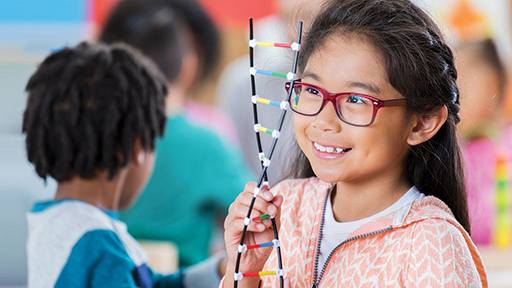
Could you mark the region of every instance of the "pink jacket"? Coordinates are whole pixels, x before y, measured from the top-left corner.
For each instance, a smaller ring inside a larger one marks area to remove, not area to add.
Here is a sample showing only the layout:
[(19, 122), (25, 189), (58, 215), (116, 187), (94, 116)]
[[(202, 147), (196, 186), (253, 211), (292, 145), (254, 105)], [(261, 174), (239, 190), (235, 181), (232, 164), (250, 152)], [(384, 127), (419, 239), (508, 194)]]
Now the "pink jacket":
[[(282, 208), (280, 237), (283, 255), (283, 268), (285, 276), (290, 278), (292, 287), (312, 287), (313, 282), (319, 287), (487, 287), (486, 272), (481, 258), (469, 235), (456, 220), (446, 205), (435, 197), (426, 197), (393, 213), (364, 225), (352, 233), (331, 255), (322, 273), (322, 267), (318, 267), (318, 276), (314, 271), (314, 262), (325, 199), (332, 185), (315, 178), (282, 181), (271, 190), (275, 193), (282, 194), (285, 200)], [(262, 287), (279, 287), (279, 282), (276, 276), (262, 276)], [(264, 271), (277, 270), (277, 254), (273, 252), (266, 264)]]

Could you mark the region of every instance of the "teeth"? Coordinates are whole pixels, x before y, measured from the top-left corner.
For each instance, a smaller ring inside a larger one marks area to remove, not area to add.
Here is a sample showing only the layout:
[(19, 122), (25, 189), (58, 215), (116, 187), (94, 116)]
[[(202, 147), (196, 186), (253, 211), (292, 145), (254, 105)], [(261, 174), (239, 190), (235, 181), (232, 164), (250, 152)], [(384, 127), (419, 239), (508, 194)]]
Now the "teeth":
[(333, 153), (337, 153), (337, 154), (349, 151), (351, 149), (344, 150), (340, 148), (329, 147), (325, 147), (315, 142), (314, 141), (314, 145), (316, 149), (322, 152)]

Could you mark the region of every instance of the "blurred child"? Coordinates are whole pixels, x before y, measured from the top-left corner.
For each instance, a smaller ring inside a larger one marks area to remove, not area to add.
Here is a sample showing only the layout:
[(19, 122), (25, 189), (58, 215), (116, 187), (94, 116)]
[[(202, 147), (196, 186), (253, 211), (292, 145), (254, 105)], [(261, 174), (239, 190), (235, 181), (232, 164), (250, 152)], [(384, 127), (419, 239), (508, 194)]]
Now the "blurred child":
[[(500, 58), (493, 39), (485, 39), (459, 45), (456, 65), (460, 72), (458, 81), (461, 93), (461, 102), (464, 107), (461, 111), (461, 125), (462, 145), (465, 161), (465, 168), (468, 203), (472, 234), (472, 238), (477, 245), (487, 245), (496, 243), (498, 212), (497, 189), (508, 189), (507, 193), (511, 194), (510, 187), (512, 156), (512, 127), (503, 127), (501, 111), (505, 96), (506, 75), (504, 66)], [(505, 170), (502, 177), (498, 177), (498, 169)], [(508, 231), (508, 238), (512, 237), (512, 232)], [(509, 224), (512, 219), (508, 219)]]
[[(111, 45), (81, 43), (73, 48), (65, 48), (48, 56), (27, 83), (28, 99), (23, 121), (23, 131), (26, 135), (26, 147), (28, 158), (41, 178), (53, 177), (59, 183), (53, 201), (36, 203), (28, 216), (29, 233), (27, 246), (29, 287), (184, 287), (188, 278), (199, 278), (191, 273), (185, 274), (179, 273), (165, 276), (155, 273), (145, 264), (147, 256), (142, 248), (128, 233), (125, 224), (118, 220), (117, 210), (128, 207), (138, 195), (151, 173), (154, 162), (155, 139), (163, 134), (165, 123), (165, 97), (167, 93), (165, 80), (154, 64), (133, 49), (125, 45)], [(217, 272), (217, 266), (206, 269)]]
[(154, 172), (145, 190), (132, 208), (120, 215), (121, 219), (127, 223), (129, 232), (137, 239), (166, 240), (174, 242), (178, 246), (180, 266), (187, 266), (203, 260), (209, 256), (213, 233), (225, 217), (229, 205), (243, 188), (246, 182), (255, 178), (245, 163), (237, 145), (236, 135), (230, 121), (217, 111), (190, 98), (190, 94), (214, 72), (219, 55), (219, 38), (213, 22), (197, 2), (190, 0), (125, 0), (115, 7), (100, 35), (100, 40), (108, 43), (125, 42), (137, 48), (154, 60), (167, 79), (170, 97), (166, 100), (166, 111), (169, 117), (163, 139), (157, 144), (157, 155)]
[(468, 141), (485, 138), (490, 138), (495, 137), (502, 126), (502, 119), (501, 107), (504, 103), (506, 83), (506, 72), (493, 39), (484, 39), (459, 45), (456, 59), (456, 63), (459, 73), (458, 83), (460, 87), (461, 95), (461, 122), (459, 128), (465, 140)]
[(456, 135), (456, 125), (459, 121), (459, 94), (453, 54), (433, 20), (423, 11), (408, 0), (331, 0), (325, 9), (317, 16), (302, 45), (299, 63), (299, 80), (284, 86), (291, 92), (290, 107), (294, 114), (295, 136), (301, 151), (293, 167), (293, 179), (283, 181), (272, 188), (272, 192), (255, 190), (255, 183), (248, 184), (232, 206), (225, 223), (225, 241), (229, 259), (223, 287), (232, 287), (236, 278), (238, 287), (277, 287), (278, 282), (273, 276), (245, 278), (243, 274), (234, 274), (238, 264), (240, 273), (275, 270), (278, 266), (276, 254), (269, 248), (245, 250), (239, 241), (245, 224), (248, 228), (244, 245), (271, 242), (275, 235), (269, 219), (251, 222), (246, 220), (249, 203), (255, 199), (251, 217), (267, 214), (274, 215), (278, 223), (284, 275), (290, 279), (291, 287), (487, 287), (487, 276), (480, 256), (471, 239), (460, 150)]

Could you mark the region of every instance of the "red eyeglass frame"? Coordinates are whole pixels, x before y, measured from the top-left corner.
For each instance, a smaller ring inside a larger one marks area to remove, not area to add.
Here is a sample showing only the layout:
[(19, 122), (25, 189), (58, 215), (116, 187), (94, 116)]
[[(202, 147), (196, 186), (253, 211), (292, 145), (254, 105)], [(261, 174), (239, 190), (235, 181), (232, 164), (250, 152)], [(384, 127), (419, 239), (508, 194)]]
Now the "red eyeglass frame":
[[(407, 100), (402, 98), (403, 99), (398, 99), (382, 100), (375, 97), (363, 94), (346, 92), (340, 93), (331, 93), (320, 87), (310, 84), (302, 82), (299, 80), (294, 81), (294, 85), (306, 86), (317, 90), (321, 92), (323, 97), (323, 101), (321, 107), (316, 113), (310, 114), (305, 113), (295, 110), (291, 102), (292, 98), (290, 97), (289, 101), (290, 107), (295, 113), (306, 116), (313, 116), (317, 115), (321, 112), (328, 102), (332, 103), (339, 119), (345, 123), (354, 126), (361, 127), (365, 127), (373, 124), (378, 110), (384, 107), (403, 106), (407, 106)], [(373, 105), (373, 113), (371, 121), (369, 124), (356, 124), (349, 122), (343, 118), (337, 104), (337, 97), (351, 95), (365, 98), (371, 100)], [(290, 88), (291, 82), (285, 82), (285, 88), (288, 94)]]

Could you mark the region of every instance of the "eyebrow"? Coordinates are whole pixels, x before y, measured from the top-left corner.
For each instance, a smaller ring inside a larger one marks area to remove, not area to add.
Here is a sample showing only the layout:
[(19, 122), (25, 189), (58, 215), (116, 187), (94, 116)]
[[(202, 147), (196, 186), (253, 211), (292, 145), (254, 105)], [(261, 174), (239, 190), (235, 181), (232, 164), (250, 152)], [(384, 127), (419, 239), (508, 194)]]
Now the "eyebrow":
[(307, 71), (306, 71), (302, 74), (301, 78), (311, 78), (316, 81), (320, 81), (319, 76), (317, 74)]
[[(349, 81), (351, 82), (348, 82), (349, 87), (352, 87), (361, 88), (373, 93), (374, 94), (381, 94), (381, 90), (377, 87), (376, 86), (369, 83), (358, 82), (354, 81)], [(301, 77), (302, 78), (310, 78), (316, 81), (320, 81), (320, 77), (316, 74), (312, 72), (306, 71), (305, 71)]]
[(371, 84), (367, 83), (357, 82), (352, 82), (352, 81), (348, 83), (350, 87), (355, 87), (362, 88), (371, 92), (375, 94), (381, 94), (381, 92), (379, 88)]

